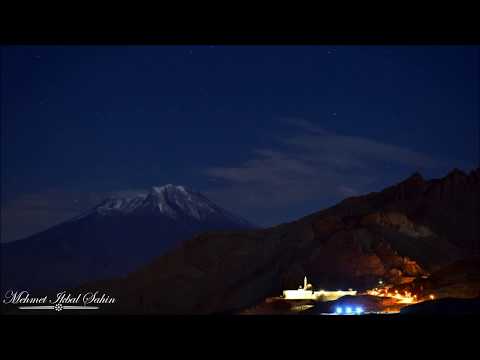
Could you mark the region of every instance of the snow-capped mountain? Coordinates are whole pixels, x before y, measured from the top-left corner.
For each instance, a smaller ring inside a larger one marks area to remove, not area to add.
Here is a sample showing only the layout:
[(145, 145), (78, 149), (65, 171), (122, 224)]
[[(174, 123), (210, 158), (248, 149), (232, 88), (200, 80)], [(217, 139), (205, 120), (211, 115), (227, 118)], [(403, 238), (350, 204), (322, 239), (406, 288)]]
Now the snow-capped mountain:
[(35, 235), (2, 246), (2, 287), (31, 289), (38, 288), (56, 288), (66, 286), (73, 286), (82, 282), (114, 276), (122, 276), (175, 246), (180, 242), (204, 231), (244, 229), (254, 228), (249, 222), (218, 206), (201, 194), (185, 187), (168, 184), (168, 185), (152, 187), (149, 191), (128, 197), (110, 197), (91, 209), (76, 217)]
[(177, 186), (170, 184), (158, 187), (154, 187), (147, 193), (134, 196), (120, 198), (116, 197), (107, 199), (94, 208), (93, 212), (102, 215), (117, 215), (138, 214), (143, 215), (148, 213), (162, 215), (174, 220), (189, 218), (198, 221), (205, 221), (222, 218), (227, 219), (235, 223), (243, 224), (247, 227), (251, 225), (245, 220), (221, 208), (199, 193), (182, 186)]

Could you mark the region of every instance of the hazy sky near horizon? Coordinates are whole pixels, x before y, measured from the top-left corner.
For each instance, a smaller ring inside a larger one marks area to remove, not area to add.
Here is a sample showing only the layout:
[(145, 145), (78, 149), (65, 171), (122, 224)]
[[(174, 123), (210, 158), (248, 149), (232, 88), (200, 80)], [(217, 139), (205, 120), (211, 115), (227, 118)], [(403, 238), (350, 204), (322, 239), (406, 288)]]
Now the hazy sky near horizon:
[(184, 185), (201, 192), (220, 205), (261, 226), (292, 220), (331, 205), (346, 197), (379, 190), (419, 171), (427, 178), (443, 176), (455, 167), (468, 171), (479, 164), (479, 46), (192, 46), (9, 46), (1, 48), (1, 126), (2, 242), (14, 240), (44, 229), (88, 209), (110, 194), (134, 191), (168, 183)]

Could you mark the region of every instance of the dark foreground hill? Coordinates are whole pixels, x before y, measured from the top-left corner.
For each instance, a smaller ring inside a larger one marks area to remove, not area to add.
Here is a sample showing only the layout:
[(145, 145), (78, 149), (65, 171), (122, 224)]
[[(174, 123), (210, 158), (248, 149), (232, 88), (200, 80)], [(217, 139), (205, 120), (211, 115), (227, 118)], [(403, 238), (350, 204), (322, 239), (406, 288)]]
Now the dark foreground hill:
[(433, 315), (437, 316), (454, 315), (473, 315), (480, 316), (480, 298), (469, 299), (449, 298), (437, 299), (439, 300), (428, 301), (408, 306), (400, 310), (400, 313), (406, 315)]

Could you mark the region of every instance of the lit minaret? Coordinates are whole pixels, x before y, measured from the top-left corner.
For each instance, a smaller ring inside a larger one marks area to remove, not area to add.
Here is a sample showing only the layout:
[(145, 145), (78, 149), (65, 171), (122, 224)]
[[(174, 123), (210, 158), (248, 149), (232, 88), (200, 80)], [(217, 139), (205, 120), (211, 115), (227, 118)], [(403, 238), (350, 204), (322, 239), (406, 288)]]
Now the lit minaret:
[(307, 290), (307, 278), (305, 275), (304, 280), (304, 290)]

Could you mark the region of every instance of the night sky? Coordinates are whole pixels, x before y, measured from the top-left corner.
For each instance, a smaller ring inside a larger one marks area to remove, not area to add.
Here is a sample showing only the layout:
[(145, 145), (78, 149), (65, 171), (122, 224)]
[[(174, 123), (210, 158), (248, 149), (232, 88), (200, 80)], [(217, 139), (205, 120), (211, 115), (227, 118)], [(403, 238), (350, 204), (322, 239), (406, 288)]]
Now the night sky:
[(23, 46), (2, 48), (1, 69), (1, 127), (2, 241), (11, 241), (46, 228), (86, 210), (108, 195), (134, 193), (150, 187), (169, 183), (187, 186), (203, 193), (213, 201), (263, 227), (295, 219), (334, 204), (346, 197), (380, 190), (418, 171), (428, 178), (443, 176), (455, 167), (468, 171), (478, 165), (479, 47), (469, 46), (206, 46)]

